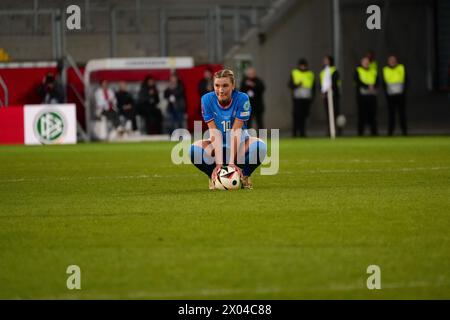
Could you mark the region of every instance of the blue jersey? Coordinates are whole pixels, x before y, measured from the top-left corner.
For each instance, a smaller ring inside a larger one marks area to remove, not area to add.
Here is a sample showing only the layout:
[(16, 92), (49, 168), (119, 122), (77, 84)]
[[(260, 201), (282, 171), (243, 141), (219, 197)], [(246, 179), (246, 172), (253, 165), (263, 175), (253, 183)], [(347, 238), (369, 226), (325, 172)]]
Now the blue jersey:
[(230, 105), (226, 107), (222, 107), (219, 103), (217, 96), (214, 92), (210, 92), (202, 96), (201, 101), (201, 106), (203, 119), (207, 123), (211, 121), (215, 122), (217, 128), (221, 131), (225, 146), (227, 146), (226, 139), (227, 133), (233, 126), (235, 118), (244, 121), (243, 127), (242, 128), (244, 136), (248, 136), (247, 130), (247, 121), (249, 120), (251, 112), (251, 107), (248, 95), (244, 93), (234, 90), (232, 93), (232, 99)]

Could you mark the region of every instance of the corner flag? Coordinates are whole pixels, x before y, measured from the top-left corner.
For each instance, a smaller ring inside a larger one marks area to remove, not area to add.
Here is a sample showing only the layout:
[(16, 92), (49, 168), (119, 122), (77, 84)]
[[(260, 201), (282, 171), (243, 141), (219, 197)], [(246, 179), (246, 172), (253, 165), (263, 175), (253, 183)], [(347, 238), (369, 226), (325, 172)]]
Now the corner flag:
[(328, 105), (329, 123), (330, 135), (331, 139), (334, 139), (336, 135), (335, 129), (334, 112), (333, 98), (332, 85), (332, 80), (331, 76), (330, 67), (326, 66), (323, 80), (321, 89), (322, 93), (327, 94)]

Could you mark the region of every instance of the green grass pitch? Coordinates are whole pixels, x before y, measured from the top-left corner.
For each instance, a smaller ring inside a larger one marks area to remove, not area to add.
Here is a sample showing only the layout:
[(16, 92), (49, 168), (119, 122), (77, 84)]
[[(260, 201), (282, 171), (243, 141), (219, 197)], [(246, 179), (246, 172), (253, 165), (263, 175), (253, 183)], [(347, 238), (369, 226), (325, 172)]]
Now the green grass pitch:
[[(0, 146), (0, 298), (7, 299), (190, 299), (357, 299), (450, 298), (450, 137), (415, 137), (411, 138), (345, 138), (332, 141), (326, 139), (280, 140), (280, 174), (272, 176), (261, 176), (258, 169), (253, 179), (254, 189), (229, 192), (209, 191), (206, 177), (191, 165), (176, 166), (171, 163), (170, 154), (173, 143), (95, 144), (42, 147)], [(381, 269), (381, 290), (368, 290), (366, 285), (368, 265), (378, 265)], [(81, 290), (68, 290), (66, 269), (70, 264), (81, 267)]]

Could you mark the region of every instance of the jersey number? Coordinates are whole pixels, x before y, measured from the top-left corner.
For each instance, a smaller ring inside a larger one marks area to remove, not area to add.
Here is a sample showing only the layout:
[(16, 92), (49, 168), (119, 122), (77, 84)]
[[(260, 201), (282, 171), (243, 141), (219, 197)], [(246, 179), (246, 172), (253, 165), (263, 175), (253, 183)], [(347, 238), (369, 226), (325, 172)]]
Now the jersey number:
[(230, 130), (231, 128), (231, 121), (222, 121), (221, 123), (223, 127), (223, 130), (224, 132)]

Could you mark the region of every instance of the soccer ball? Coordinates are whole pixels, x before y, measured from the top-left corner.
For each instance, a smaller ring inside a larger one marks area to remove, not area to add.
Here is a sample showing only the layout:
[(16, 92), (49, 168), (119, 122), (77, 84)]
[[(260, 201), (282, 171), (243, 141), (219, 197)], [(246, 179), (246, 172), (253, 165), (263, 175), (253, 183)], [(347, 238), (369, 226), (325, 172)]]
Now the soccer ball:
[(346, 119), (344, 115), (338, 115), (336, 119), (336, 123), (337, 127), (341, 128), (345, 127), (346, 123)]
[(233, 190), (240, 189), (241, 187), (241, 181), (239, 172), (234, 168), (233, 167), (223, 166), (219, 171), (217, 175), (217, 177), (214, 181), (214, 183), (215, 189), (222, 190)]

